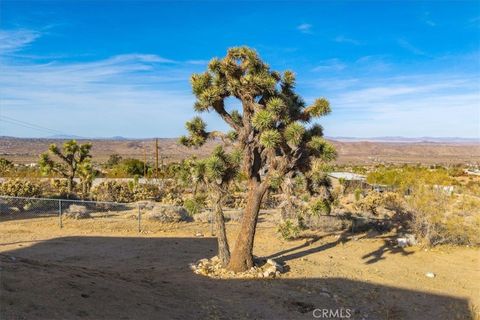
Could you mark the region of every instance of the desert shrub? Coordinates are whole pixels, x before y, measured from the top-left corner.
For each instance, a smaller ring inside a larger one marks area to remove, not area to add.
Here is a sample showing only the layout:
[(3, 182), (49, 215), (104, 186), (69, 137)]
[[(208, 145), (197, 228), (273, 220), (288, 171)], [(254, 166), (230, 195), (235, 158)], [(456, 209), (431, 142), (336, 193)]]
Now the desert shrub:
[(365, 197), (357, 202), (355, 205), (356, 208), (361, 211), (365, 211), (374, 214), (372, 215), (377, 215), (377, 212), (380, 206), (384, 204), (384, 200), (381, 193), (375, 192), (371, 192)]
[[(41, 196), (42, 192), (40, 184), (37, 182), (24, 179), (9, 179), (0, 184), (0, 195), (15, 197), (37, 197)], [(30, 201), (22, 199), (5, 199), (5, 203), (6, 203), (10, 206), (18, 208), (18, 210), (23, 211), (31, 205)]]
[(91, 193), (94, 200), (101, 201), (117, 202), (121, 202), (126, 203), (135, 201), (134, 192), (130, 188), (130, 186), (126, 183), (115, 181), (104, 181), (92, 189)]
[(441, 191), (426, 187), (418, 187), (407, 201), (412, 215), (411, 228), (417, 237), (424, 240), (425, 244), (431, 246), (442, 244), (465, 244), (476, 245), (480, 244), (480, 215), (478, 211), (478, 204), (470, 204), (474, 209), (470, 211), (458, 207), (458, 202), (456, 198), (465, 196), (451, 196)]
[[(50, 196), (60, 198), (73, 198), (74, 194), (69, 192), (68, 181), (65, 179), (51, 179), (49, 183), (48, 189)], [(74, 180), (73, 182), (72, 189), (75, 190), (77, 189), (77, 184)]]
[(431, 169), (423, 167), (403, 166), (405, 167), (380, 167), (371, 172), (367, 176), (367, 182), (373, 184), (381, 184), (395, 187), (402, 191), (405, 191), (420, 184), (437, 185), (453, 185), (457, 184), (454, 178), (450, 176), (447, 170), (443, 168), (437, 168)]
[(301, 230), (301, 229), (300, 225), (296, 222), (290, 219), (286, 219), (288, 220), (282, 221), (278, 227), (278, 231), (282, 238), (286, 240), (293, 240), (299, 237)]
[(356, 188), (354, 191), (354, 197), (356, 202), (360, 201), (362, 194), (362, 190), (360, 188)]
[(159, 185), (151, 184), (141, 184), (135, 183), (137, 184), (129, 185), (129, 188), (132, 190), (133, 194), (134, 201), (146, 200), (150, 200), (157, 201), (161, 199), (162, 195), (162, 194), (158, 186)]
[(35, 181), (28, 180), (24, 179), (9, 179), (0, 184), (0, 193), (1, 195), (17, 197), (39, 197), (42, 193), (40, 184)]
[(14, 170), (14, 166), (12, 162), (4, 158), (0, 158), (0, 175), (4, 176), (9, 174), (10, 172)]
[(193, 197), (186, 199), (185, 200), (183, 204), (184, 208), (186, 209), (190, 216), (192, 216), (198, 214), (201, 210), (205, 208), (206, 204), (206, 196), (204, 195), (197, 195)]
[(309, 215), (304, 217), (303, 221), (303, 225), (307, 228), (311, 230), (316, 230), (326, 232), (331, 232), (342, 231), (347, 229), (351, 227), (351, 221), (335, 216), (323, 216)]
[(193, 220), (196, 222), (209, 223), (213, 221), (213, 215), (211, 211), (203, 211), (193, 215)]
[[(128, 159), (120, 160), (118, 163), (111, 166), (111, 170), (108, 173), (109, 176), (114, 177), (124, 177), (143, 176), (145, 169), (148, 173), (149, 167), (144, 162), (137, 159), (127, 158)], [(113, 163), (114, 162), (119, 159), (113, 159)]]
[(310, 207), (310, 211), (312, 215), (329, 215), (331, 212), (331, 207), (330, 202), (326, 199), (316, 199), (311, 203)]
[(79, 219), (86, 219), (91, 217), (89, 212), (87, 208), (86, 207), (81, 205), (71, 204), (64, 212), (64, 216), (68, 218)]
[(118, 154), (111, 154), (108, 159), (105, 165), (107, 168), (111, 168), (117, 165), (122, 161), (122, 157)]
[(145, 214), (145, 219), (152, 220), (167, 223), (184, 221), (188, 221), (188, 213), (183, 207), (179, 206), (168, 206), (156, 204), (150, 211)]
[(404, 206), (404, 201), (401, 196), (397, 193), (393, 192), (386, 192), (382, 194), (383, 201), (382, 199), (382, 205), (389, 210), (393, 210), (397, 213), (403, 213), (405, 205)]

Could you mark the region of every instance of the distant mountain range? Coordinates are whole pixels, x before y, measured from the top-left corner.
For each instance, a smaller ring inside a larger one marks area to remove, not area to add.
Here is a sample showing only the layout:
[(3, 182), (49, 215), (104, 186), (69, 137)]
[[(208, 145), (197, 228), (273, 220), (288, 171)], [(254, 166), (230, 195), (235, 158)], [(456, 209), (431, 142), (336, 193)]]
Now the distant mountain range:
[[(480, 138), (446, 137), (408, 137), (396, 136), (374, 137), (354, 137), (332, 136), (327, 136), (326, 139), (343, 142), (368, 142), (413, 143), (441, 143), (480, 144)], [(150, 140), (155, 138), (130, 138), (121, 136), (105, 137), (87, 137), (72, 135), (54, 135), (41, 138), (25, 138), (2, 136), (0, 138), (36, 139), (66, 140), (68, 139), (85, 140), (104, 140), (121, 141)], [(158, 138), (164, 140), (175, 140), (178, 138)]]
[(338, 141), (351, 142), (361, 141), (382, 142), (388, 142), (411, 143), (471, 143), (475, 144), (480, 143), (480, 138), (473, 138), (451, 137), (413, 137), (391, 136), (384, 137), (368, 137), (364, 138), (354, 137), (326, 137), (329, 139)]

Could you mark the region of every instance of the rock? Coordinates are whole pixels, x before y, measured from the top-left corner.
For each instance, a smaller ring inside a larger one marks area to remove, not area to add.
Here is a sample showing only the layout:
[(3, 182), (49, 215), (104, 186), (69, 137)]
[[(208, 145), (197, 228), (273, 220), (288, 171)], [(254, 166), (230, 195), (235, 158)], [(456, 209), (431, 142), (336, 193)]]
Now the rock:
[(263, 275), (265, 277), (273, 277), (277, 271), (277, 269), (274, 265), (270, 266), (264, 270)]
[(434, 278), (437, 276), (432, 272), (428, 272), (424, 274), (426, 275), (425, 276), (429, 278)]
[(67, 218), (80, 219), (84, 219), (91, 218), (90, 214), (86, 206), (76, 205), (77, 204), (73, 204), (69, 206), (67, 210), (65, 210), (63, 214)]
[(406, 247), (408, 246), (408, 242), (406, 238), (402, 237), (403, 238), (397, 238), (397, 245), (402, 248)]
[(405, 236), (407, 243), (409, 246), (413, 246), (417, 245), (417, 241), (415, 237), (415, 235), (411, 234), (405, 234)]
[(279, 264), (279, 263), (272, 259), (267, 259), (267, 264), (268, 264), (275, 267), (276, 270), (275, 271), (283, 272), (284, 270), (283, 266)]
[(196, 234), (195, 232), (195, 237), (204, 237), (204, 234), (200, 233), (202, 232), (197, 232)]
[(149, 211), (145, 215), (146, 219), (169, 223), (174, 222), (186, 221), (188, 217), (188, 213), (183, 207), (179, 206), (169, 206), (157, 204)]

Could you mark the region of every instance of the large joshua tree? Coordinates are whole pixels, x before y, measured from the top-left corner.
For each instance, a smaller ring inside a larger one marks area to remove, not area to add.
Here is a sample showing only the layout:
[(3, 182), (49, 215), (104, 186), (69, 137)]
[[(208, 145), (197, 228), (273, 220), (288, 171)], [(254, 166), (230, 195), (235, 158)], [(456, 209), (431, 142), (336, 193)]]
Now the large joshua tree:
[[(50, 145), (48, 152), (41, 154), (39, 163), (42, 173), (47, 174), (53, 172), (58, 174), (67, 179), (68, 185), (68, 192), (72, 194), (74, 179), (79, 169), (82, 170), (83, 166), (87, 166), (87, 163), (91, 157), (90, 153), (91, 145), (90, 143), (82, 144), (78, 144), (76, 140), (69, 140), (63, 144), (62, 150), (55, 144)], [(58, 160), (51, 157), (53, 154)]]
[[(242, 152), (242, 169), (248, 180), (248, 192), (241, 225), (228, 267), (231, 270), (237, 272), (247, 270), (253, 266), (253, 257), (252, 253), (257, 222), (262, 199), (272, 182), (282, 177), (300, 172), (309, 174), (313, 160), (329, 161), (335, 157), (335, 149), (323, 137), (322, 127), (316, 124), (308, 125), (312, 120), (330, 113), (329, 102), (324, 98), (319, 98), (311, 105), (307, 106), (303, 99), (295, 93), (295, 77), (292, 71), (279, 72), (270, 70), (269, 66), (263, 62), (255, 51), (247, 47), (230, 48), (223, 59), (214, 58), (210, 62), (206, 72), (192, 75), (191, 82), (196, 99), (194, 106), (196, 112), (215, 111), (233, 130), (228, 136), (235, 139), (237, 148)], [(186, 124), (190, 135), (181, 139), (182, 143), (188, 146), (200, 146), (212, 137), (219, 137), (217, 132), (206, 132), (206, 124), (197, 116)], [(236, 98), (242, 107), (229, 111), (225, 101), (230, 98)]]

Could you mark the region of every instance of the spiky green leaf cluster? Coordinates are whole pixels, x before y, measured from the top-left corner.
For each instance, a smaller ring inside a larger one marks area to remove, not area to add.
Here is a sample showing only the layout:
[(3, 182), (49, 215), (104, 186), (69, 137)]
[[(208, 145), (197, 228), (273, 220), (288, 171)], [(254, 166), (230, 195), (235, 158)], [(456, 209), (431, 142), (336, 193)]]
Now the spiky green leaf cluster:
[(307, 108), (309, 115), (313, 117), (319, 117), (324, 116), (330, 113), (331, 112), (330, 105), (329, 101), (325, 98), (320, 98), (315, 100), (315, 102), (311, 106)]
[(305, 131), (305, 127), (301, 124), (297, 122), (293, 122), (286, 127), (284, 134), (286, 141), (290, 144), (294, 146), (298, 146), (302, 141), (304, 137)]
[(197, 147), (203, 145), (206, 141), (208, 137), (208, 133), (205, 131), (206, 125), (204, 121), (199, 117), (195, 117), (191, 120), (186, 122), (185, 126), (190, 136), (181, 136), (179, 140), (180, 145), (181, 144), (189, 147), (193, 146)]
[(321, 137), (317, 136), (313, 136), (309, 142), (308, 142), (307, 146), (312, 154), (313, 155), (320, 158), (325, 161), (330, 161), (335, 159), (336, 157), (336, 151), (333, 145)]
[(275, 123), (274, 113), (268, 110), (263, 109), (256, 112), (252, 119), (253, 126), (258, 130), (265, 130), (271, 128), (272, 128)]
[(267, 130), (262, 132), (260, 136), (260, 144), (266, 148), (268, 149), (272, 149), (276, 147), (280, 143), (282, 138), (280, 133), (276, 130), (270, 129), (272, 130)]

